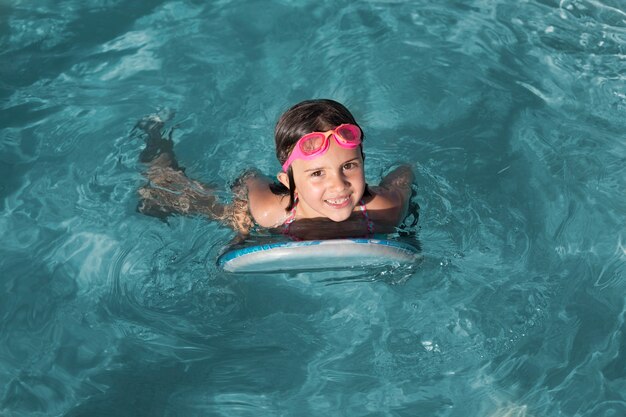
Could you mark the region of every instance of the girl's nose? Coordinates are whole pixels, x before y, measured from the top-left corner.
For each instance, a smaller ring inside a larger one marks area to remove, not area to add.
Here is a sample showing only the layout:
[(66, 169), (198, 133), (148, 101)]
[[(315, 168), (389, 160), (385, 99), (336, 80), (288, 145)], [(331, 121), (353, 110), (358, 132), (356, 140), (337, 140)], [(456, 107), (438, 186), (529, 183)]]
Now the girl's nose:
[(331, 189), (340, 191), (348, 187), (349, 183), (347, 178), (343, 173), (342, 171), (331, 177)]

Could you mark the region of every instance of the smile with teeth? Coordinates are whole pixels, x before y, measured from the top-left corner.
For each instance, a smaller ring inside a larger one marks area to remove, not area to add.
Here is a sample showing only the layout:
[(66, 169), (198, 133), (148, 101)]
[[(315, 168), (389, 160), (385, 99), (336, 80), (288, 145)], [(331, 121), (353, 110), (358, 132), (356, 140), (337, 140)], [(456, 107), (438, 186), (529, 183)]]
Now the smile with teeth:
[(332, 206), (337, 207), (343, 207), (349, 204), (350, 200), (350, 199), (351, 198), (349, 196), (338, 198), (332, 199), (328, 199), (324, 200), (326, 203)]

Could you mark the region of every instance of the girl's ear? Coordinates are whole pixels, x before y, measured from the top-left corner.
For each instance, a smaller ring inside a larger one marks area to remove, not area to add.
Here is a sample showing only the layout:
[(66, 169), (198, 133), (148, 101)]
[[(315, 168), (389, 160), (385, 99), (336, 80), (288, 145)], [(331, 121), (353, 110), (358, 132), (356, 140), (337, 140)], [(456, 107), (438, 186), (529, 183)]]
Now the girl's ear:
[(288, 190), (289, 188), (289, 178), (286, 172), (281, 172), (277, 174), (277, 178), (280, 183), (284, 185)]

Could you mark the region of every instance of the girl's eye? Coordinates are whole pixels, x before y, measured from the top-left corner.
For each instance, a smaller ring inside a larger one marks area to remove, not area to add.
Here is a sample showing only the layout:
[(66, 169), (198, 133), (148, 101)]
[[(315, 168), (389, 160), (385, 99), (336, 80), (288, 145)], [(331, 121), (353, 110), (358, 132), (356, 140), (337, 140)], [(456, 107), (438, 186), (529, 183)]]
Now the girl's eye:
[(350, 162), (345, 164), (344, 164), (343, 168), (345, 169), (343, 170), (350, 170), (358, 167), (358, 164), (354, 162)]
[(313, 177), (319, 177), (324, 173), (320, 170), (316, 171), (312, 171), (310, 175)]

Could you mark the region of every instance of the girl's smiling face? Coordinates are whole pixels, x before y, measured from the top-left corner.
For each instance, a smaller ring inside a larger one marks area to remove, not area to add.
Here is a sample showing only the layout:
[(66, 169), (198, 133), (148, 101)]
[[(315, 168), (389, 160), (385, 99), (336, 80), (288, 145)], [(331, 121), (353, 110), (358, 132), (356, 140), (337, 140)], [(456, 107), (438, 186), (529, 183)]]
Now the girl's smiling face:
[(307, 218), (325, 217), (337, 222), (347, 220), (355, 208), (359, 203), (365, 191), (365, 182), (363, 160), (360, 148), (347, 149), (338, 145), (335, 140), (331, 140), (329, 149), (326, 153), (312, 160), (295, 160), (292, 164), (293, 175), (298, 197), (298, 217)]

